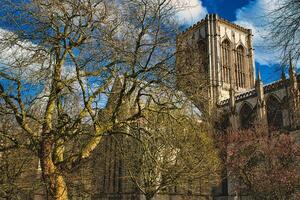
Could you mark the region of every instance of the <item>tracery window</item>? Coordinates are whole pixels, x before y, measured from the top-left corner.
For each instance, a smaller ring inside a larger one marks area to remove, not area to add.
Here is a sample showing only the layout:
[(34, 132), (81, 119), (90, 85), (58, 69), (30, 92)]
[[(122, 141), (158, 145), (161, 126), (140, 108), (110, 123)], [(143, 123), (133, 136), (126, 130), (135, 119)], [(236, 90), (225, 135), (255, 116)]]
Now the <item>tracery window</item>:
[(278, 129), (282, 127), (283, 125), (283, 119), (281, 107), (281, 103), (280, 102), (275, 96), (271, 95), (267, 100), (266, 104), (267, 110), (267, 114), (268, 126), (273, 129)]
[(244, 59), (244, 48), (242, 46), (238, 46), (236, 53), (236, 67), (235, 71), (236, 81), (237, 86), (240, 87), (245, 88), (246, 85), (245, 80), (246, 74), (245, 76)]
[(222, 42), (222, 81), (225, 83), (230, 83), (230, 42), (227, 40), (226, 40)]
[(240, 120), (241, 128), (246, 129), (251, 127), (254, 124), (255, 116), (254, 108), (253, 110), (252, 108), (249, 104), (245, 103), (244, 103), (241, 108), (240, 111)]

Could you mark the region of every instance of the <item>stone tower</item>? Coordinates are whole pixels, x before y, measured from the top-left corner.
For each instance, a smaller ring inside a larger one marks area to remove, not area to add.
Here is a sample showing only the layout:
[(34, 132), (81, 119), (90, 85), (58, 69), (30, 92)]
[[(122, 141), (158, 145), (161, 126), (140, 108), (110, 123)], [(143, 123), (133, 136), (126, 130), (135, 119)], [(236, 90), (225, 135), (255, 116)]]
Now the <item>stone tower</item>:
[(252, 31), (239, 26), (219, 17), (217, 14), (209, 14), (202, 20), (182, 33), (177, 36), (177, 58), (176, 63), (178, 75), (178, 84), (181, 89), (190, 95), (197, 105), (202, 103), (204, 98), (208, 101), (211, 106), (215, 105), (221, 101), (229, 98), (231, 88), (237, 94), (247, 91), (255, 86), (255, 77), (254, 62), (252, 42)]

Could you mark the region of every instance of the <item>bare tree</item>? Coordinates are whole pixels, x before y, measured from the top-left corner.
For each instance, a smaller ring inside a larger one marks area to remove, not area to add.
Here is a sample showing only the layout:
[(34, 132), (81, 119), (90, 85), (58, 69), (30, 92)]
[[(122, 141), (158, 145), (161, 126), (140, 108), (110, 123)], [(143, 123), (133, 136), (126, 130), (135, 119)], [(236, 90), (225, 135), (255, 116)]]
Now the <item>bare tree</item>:
[(208, 61), (207, 52), (207, 44), (204, 39), (191, 37), (188, 41), (187, 36), (179, 36), (177, 39), (176, 65), (177, 80), (178, 88), (186, 94), (194, 103), (201, 111), (205, 116), (206, 119), (213, 117), (209, 108), (213, 108), (214, 106), (209, 97), (209, 88), (210, 84), (207, 72)]
[[(30, 151), (25, 147), (26, 143), (21, 144), (18, 142), (22, 136), (20, 133), (22, 130), (15, 128), (15, 122), (12, 117), (7, 116), (0, 114), (1, 119), (0, 122), (0, 173), (0, 199), (25, 199), (29, 197), (31, 193), (41, 187), (41, 183), (36, 178), (38, 174), (38, 163)], [(21, 180), (27, 180), (26, 182)]]
[(270, 18), (269, 28), (271, 32), (270, 36), (270, 40), (274, 41), (274, 47), (282, 51), (282, 57), (285, 64), (289, 63), (288, 62), (291, 56), (293, 60), (298, 61), (300, 57), (300, 31), (299, 27), (300, 15), (299, 11), (300, 7), (300, 2), (297, 0), (275, 0), (270, 3), (274, 3), (275, 7), (272, 11), (269, 12), (267, 17)]
[[(47, 198), (63, 200), (68, 199), (68, 190), (65, 177), (68, 172), (76, 168), (79, 164), (88, 159), (102, 139), (103, 135), (117, 127), (136, 122), (141, 116), (140, 100), (151, 83), (160, 84), (169, 87), (175, 87), (175, 80), (172, 75), (174, 71), (175, 36), (177, 31), (172, 19), (177, 9), (169, 0), (117, 1), (95, 0), (71, 1), (48, 0), (18, 1), (3, 0), (0, 5), (6, 15), (0, 18), (4, 23), (9, 24), (8, 31), (4, 29), (0, 41), (1, 64), (0, 69), (0, 93), (1, 113), (14, 117), (16, 124), (21, 130), (22, 137), (18, 138), (17, 143), (22, 144), (27, 143), (25, 147), (40, 159), (43, 180), (46, 186)], [(124, 104), (138, 87), (140, 88), (133, 101), (137, 109), (129, 115), (122, 115)], [(123, 78), (117, 93), (111, 94), (111, 88), (114, 81), (121, 75)], [(102, 111), (106, 104), (107, 97), (114, 95), (112, 106)]]
[(126, 138), (119, 142), (121, 153), (127, 174), (124, 178), (131, 179), (140, 192), (147, 200), (151, 199), (157, 195), (163, 195), (176, 194), (187, 195), (209, 196), (211, 191), (212, 186), (218, 183), (219, 177), (220, 162), (218, 157), (218, 153), (215, 147), (212, 139), (205, 128), (205, 124), (200, 120), (195, 111), (196, 109), (185, 105), (183, 108), (170, 111), (169, 109), (153, 106), (144, 111), (142, 120), (134, 126), (130, 128), (131, 137)]
[(299, 188), (300, 184), (299, 180), (299, 146), (292, 135), (281, 133), (276, 131), (268, 132), (263, 128), (258, 126), (254, 128), (230, 133), (222, 139), (224, 149), (226, 155), (225, 164), (228, 173), (228, 177), (232, 185), (232, 191), (236, 191), (239, 195), (250, 196), (254, 199), (299, 199)]

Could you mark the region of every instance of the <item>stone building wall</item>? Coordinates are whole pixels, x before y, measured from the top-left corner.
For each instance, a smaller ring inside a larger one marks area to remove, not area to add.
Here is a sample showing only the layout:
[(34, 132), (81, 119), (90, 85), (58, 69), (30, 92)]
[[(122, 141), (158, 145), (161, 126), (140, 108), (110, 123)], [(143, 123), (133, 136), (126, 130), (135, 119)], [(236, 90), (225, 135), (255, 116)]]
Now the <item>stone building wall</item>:
[[(178, 87), (189, 95), (195, 104), (200, 107), (216, 107), (218, 112), (223, 112), (228, 116), (229, 124), (232, 129), (238, 129), (248, 127), (242, 123), (257, 120), (270, 124), (270, 113), (277, 111), (283, 125), (278, 128), (285, 128), (300, 140), (300, 118), (299, 114), (300, 98), (299, 93), (300, 75), (296, 75), (291, 64), (290, 67), (289, 80), (283, 76), (282, 80), (263, 86), (259, 77), (255, 84), (254, 58), (252, 44), (252, 31), (239, 26), (220, 18), (216, 15), (208, 15), (207, 17), (178, 36), (177, 41), (177, 58), (176, 63), (178, 75)], [(83, 164), (76, 173), (68, 173), (67, 182), (70, 187), (69, 195), (71, 200), (86, 200), (90, 199), (97, 200), (133, 200), (144, 199), (131, 180), (118, 148), (118, 142), (123, 140), (122, 136), (104, 136), (103, 141), (95, 152), (91, 161)], [(210, 199), (210, 195), (190, 194), (186, 191), (172, 192), (165, 194), (160, 194), (155, 197), (156, 200)], [(243, 48), (244, 86), (240, 88), (235, 72), (237, 64), (236, 54), (238, 46)], [(229, 80), (224, 81), (224, 62), (222, 46), (224, 41), (228, 41), (230, 47), (228, 64), (230, 69)], [(30, 194), (32, 187), (30, 184), (25, 192), (29, 196), (23, 199), (33, 199), (38, 200), (43, 199), (43, 189), (39, 188)], [(216, 199), (222, 200), (233, 199), (235, 195), (230, 192), (230, 188), (223, 192), (221, 188), (216, 188)], [(35, 169), (39, 162), (32, 160), (35, 170), (24, 173), (22, 179), (30, 180), (35, 179), (39, 180), (40, 176), (39, 171)], [(114, 95), (111, 96), (107, 110), (114, 105)], [(277, 110), (272, 109), (274, 103)], [(125, 106), (124, 113), (129, 110)]]
[[(210, 114), (218, 114), (222, 116), (219, 122), (224, 131), (227, 128), (235, 130), (248, 128), (256, 123), (260, 123), (269, 127), (269, 129), (275, 128), (293, 134), (296, 138), (300, 138), (299, 134), (300, 126), (300, 75), (297, 75), (291, 61), (289, 68), (289, 78), (286, 78), (283, 72), (282, 79), (264, 86), (259, 73), (256, 81), (255, 76), (254, 55), (252, 43), (252, 31), (231, 23), (226, 20), (222, 19), (216, 15), (212, 14), (191, 27), (178, 36), (177, 43), (180, 55), (177, 59), (177, 67), (179, 72), (189, 72), (190, 69), (194, 69), (193, 72), (199, 74), (192, 74), (186, 77), (182, 76), (178, 77), (178, 82), (182, 84), (179, 88), (191, 97), (195, 104), (199, 107), (199, 102), (204, 102), (204, 107), (211, 107)], [(233, 199), (234, 194), (230, 190), (230, 181), (215, 189), (216, 199)], [(190, 47), (200, 42), (207, 45), (199, 49)], [(206, 91), (198, 85), (202, 82), (198, 82), (204, 78), (207, 82), (203, 85), (208, 89)], [(190, 55), (191, 53), (200, 55), (202, 59), (197, 59)], [(238, 75), (243, 75), (242, 82)], [(239, 52), (243, 52), (241, 57)], [(201, 61), (206, 59), (206, 63)]]
[[(254, 87), (255, 74), (254, 69), (254, 59), (252, 43), (252, 33), (250, 29), (247, 29), (231, 23), (226, 20), (221, 18), (215, 14), (211, 14), (182, 33), (177, 36), (177, 48), (178, 54), (176, 62), (179, 74), (184, 72), (189, 74), (185, 77), (178, 77), (179, 87), (194, 98), (195, 103), (200, 96), (196, 94), (199, 93), (203, 96), (206, 95), (211, 106), (218, 102), (229, 98), (230, 83), (238, 93), (244, 92)], [(242, 59), (241, 57), (243, 76), (243, 85), (237, 84), (241, 81), (237, 75), (238, 66), (237, 51), (239, 48), (243, 50)], [(229, 47), (227, 54), (227, 60), (223, 60), (225, 53), (222, 48), (223, 42), (228, 42)], [(229, 66), (225, 74), (224, 64)], [(199, 87), (205, 80), (205, 87)], [(204, 88), (206, 88), (206, 94), (200, 90), (205, 91)], [(194, 86), (191, 88), (187, 87), (189, 86)], [(192, 73), (190, 73), (192, 68)]]

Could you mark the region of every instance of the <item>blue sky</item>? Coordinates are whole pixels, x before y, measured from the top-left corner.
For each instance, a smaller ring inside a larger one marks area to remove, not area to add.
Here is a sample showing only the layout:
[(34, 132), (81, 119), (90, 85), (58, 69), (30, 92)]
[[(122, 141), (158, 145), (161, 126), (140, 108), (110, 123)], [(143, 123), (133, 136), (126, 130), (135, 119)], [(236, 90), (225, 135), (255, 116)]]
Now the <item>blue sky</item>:
[(249, 4), (249, 0), (203, 0), (202, 3), (203, 1), (202, 5), (208, 9), (206, 10), (210, 13), (217, 13), (221, 16), (227, 19), (227, 20), (234, 21), (236, 20), (236, 10), (240, 9), (243, 7), (248, 5)]
[[(263, 1), (257, 0), (203, 0), (202, 5), (207, 8), (208, 13), (217, 13), (222, 17), (228, 20), (233, 22), (237, 22), (242, 19), (253, 23), (257, 26), (259, 25), (257, 22), (264, 17), (263, 13), (258, 10), (267, 9), (260, 5)], [(256, 66), (261, 71), (264, 83), (269, 83), (279, 79), (281, 75), (280, 67), (271, 61), (272, 57), (269, 57), (270, 60), (268, 60), (265, 62), (257, 59)], [(255, 46), (258, 44), (254, 44), (255, 50), (268, 51), (268, 49), (261, 47)], [(241, 12), (244, 14), (250, 13), (248, 21), (247, 16), (241, 17)], [(253, 13), (253, 10), (255, 10), (258, 12)], [(253, 20), (254, 17), (258, 20)], [(267, 2), (268, 4), (272, 2)], [(266, 56), (271, 56), (270, 54)], [(253, 36), (256, 37), (256, 35)]]
[[(180, 24), (184, 26), (189, 26), (205, 17), (206, 14), (211, 13), (216, 13), (223, 18), (240, 25), (253, 30), (254, 37), (253, 44), (254, 42), (255, 54), (256, 68), (259, 68), (262, 74), (264, 84), (265, 83), (269, 83), (279, 79), (281, 73), (277, 63), (280, 63), (279, 52), (272, 52), (266, 45), (267, 43), (264, 37), (268, 32), (263, 25), (267, 22), (267, 13), (274, 7), (274, 3), (277, 0), (170, 0), (176, 5), (183, 3), (187, 8), (187, 9), (179, 13), (177, 17)], [(0, 29), (3, 28), (9, 29), (8, 24), (5, 25), (0, 23)]]

